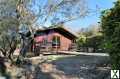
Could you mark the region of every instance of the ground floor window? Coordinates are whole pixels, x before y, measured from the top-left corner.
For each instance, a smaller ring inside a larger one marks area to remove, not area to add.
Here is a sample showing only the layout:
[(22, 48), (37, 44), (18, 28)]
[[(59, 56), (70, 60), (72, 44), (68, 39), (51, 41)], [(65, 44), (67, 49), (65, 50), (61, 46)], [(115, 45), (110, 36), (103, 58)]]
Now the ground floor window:
[(52, 46), (55, 47), (60, 47), (60, 37), (58, 36), (54, 36), (52, 40)]

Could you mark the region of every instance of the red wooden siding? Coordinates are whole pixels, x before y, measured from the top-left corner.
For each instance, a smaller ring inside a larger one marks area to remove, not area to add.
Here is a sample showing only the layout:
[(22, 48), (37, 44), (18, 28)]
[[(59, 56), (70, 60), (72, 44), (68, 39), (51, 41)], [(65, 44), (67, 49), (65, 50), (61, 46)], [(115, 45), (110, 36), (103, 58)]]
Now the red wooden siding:
[(58, 50), (68, 50), (70, 45), (71, 45), (72, 42), (73, 41), (69, 39), (57, 32), (50, 32), (52, 33), (42, 35), (35, 37), (35, 41), (38, 42), (44, 42), (42, 41), (47, 40), (47, 42), (52, 42), (53, 37), (56, 36), (60, 37), (60, 46)]

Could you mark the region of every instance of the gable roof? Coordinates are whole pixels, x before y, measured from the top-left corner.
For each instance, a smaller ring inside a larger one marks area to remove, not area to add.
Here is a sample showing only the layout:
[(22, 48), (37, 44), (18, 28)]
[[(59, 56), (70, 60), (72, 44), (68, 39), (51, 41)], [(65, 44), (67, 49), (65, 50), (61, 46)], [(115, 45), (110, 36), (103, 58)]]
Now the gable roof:
[(77, 37), (77, 36), (65, 28), (63, 27), (50, 27), (48, 28), (40, 29), (35, 32), (44, 32), (49, 33), (51, 31), (49, 30), (54, 30), (54, 31), (59, 33), (64, 36), (70, 39), (76, 39)]

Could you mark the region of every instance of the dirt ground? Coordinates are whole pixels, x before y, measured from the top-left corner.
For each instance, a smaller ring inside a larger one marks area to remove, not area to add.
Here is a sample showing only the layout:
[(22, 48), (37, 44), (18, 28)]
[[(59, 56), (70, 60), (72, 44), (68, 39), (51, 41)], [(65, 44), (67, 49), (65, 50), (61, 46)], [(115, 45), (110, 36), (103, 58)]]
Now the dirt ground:
[(10, 67), (9, 66), (7, 70), (11, 76), (11, 79), (110, 79), (110, 69), (109, 60), (109, 56), (91, 55), (84, 55), (80, 54), (82, 55), (51, 55), (45, 56), (35, 57), (27, 59), (26, 58), (26, 62), (22, 66), (18, 67), (14, 66)]

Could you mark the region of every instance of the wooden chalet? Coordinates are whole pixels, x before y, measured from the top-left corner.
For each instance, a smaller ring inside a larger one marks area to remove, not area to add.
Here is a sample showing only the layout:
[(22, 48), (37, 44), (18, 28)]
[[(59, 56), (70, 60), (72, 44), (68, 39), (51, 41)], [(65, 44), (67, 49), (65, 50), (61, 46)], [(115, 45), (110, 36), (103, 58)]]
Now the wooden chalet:
[(34, 47), (34, 52), (47, 51), (69, 51), (73, 49), (75, 41), (77, 37), (77, 36), (72, 33), (66, 29), (62, 27), (52, 27), (54, 28), (49, 28), (37, 30), (34, 36), (34, 42), (35, 40)]

